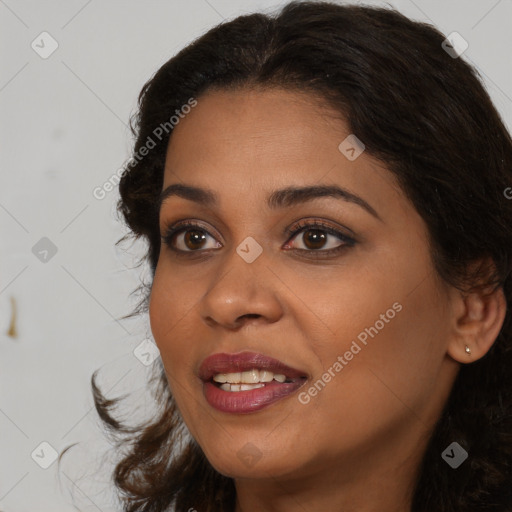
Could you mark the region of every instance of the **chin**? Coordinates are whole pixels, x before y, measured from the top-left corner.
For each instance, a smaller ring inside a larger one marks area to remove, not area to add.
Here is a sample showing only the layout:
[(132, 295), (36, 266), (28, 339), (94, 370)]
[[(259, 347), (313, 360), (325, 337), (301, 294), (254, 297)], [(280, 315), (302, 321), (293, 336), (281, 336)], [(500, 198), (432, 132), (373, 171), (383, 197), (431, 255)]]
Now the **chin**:
[[(280, 451), (269, 446), (261, 450), (256, 446), (258, 442), (253, 443), (249, 441), (239, 442), (232, 441), (230, 449), (221, 452), (217, 450), (213, 450), (204, 451), (210, 464), (220, 473), (225, 476), (236, 479), (241, 478), (252, 478), (259, 479), (280, 477), (292, 473), (296, 467), (291, 465), (291, 457)], [(293, 452), (295, 463), (297, 454)]]

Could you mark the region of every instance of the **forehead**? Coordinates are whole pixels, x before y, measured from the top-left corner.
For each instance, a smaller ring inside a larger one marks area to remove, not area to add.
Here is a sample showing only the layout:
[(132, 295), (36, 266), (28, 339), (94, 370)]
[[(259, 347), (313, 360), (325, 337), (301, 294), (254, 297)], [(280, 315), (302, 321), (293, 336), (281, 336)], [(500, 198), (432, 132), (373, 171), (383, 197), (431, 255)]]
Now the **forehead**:
[(339, 146), (352, 134), (341, 115), (316, 96), (300, 92), (277, 89), (234, 90), (211, 91), (197, 98), (197, 105), (175, 127), (168, 147), (164, 178), (164, 189), (170, 184), (180, 182), (217, 190), (221, 196), (253, 198), (261, 193), (260, 199), (266, 199), (268, 191), (293, 185), (297, 186), (335, 184), (370, 197), (378, 205), (386, 187), (392, 187), (399, 193), (393, 175), (380, 163), (363, 152), (354, 160), (349, 160)]
[[(282, 157), (288, 159), (315, 147), (320, 151), (331, 142), (324, 137), (326, 129), (341, 131), (345, 128), (343, 120), (334, 119), (335, 111), (329, 111), (319, 98), (302, 93), (280, 89), (244, 89), (235, 91), (227, 90), (210, 91), (198, 98), (198, 104), (174, 129), (169, 146), (169, 151), (178, 154), (172, 156), (201, 158), (205, 154), (220, 159), (266, 156), (272, 151), (274, 158)], [(236, 149), (236, 151), (225, 152), (226, 148)], [(194, 155), (184, 154), (193, 150)]]

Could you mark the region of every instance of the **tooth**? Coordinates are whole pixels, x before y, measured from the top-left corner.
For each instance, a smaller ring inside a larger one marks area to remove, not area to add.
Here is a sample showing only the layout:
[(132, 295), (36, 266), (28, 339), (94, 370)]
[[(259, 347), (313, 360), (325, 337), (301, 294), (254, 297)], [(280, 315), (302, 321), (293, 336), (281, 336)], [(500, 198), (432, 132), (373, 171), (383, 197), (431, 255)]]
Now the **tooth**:
[(265, 370), (260, 370), (260, 382), (270, 382), (273, 380), (274, 376), (273, 372), (272, 372)]
[(237, 384), (223, 383), (220, 387), (222, 390), (230, 392), (247, 391), (263, 387), (266, 385), (264, 383), (244, 384)]
[(259, 384), (242, 384), (241, 387), (241, 391), (246, 391), (256, 389), (265, 385), (261, 383), (257, 383)]
[[(220, 388), (226, 391), (240, 391), (240, 384), (254, 384), (271, 382), (273, 380), (283, 384), (286, 380), (286, 376), (283, 374), (274, 374), (273, 372), (266, 370), (259, 370), (255, 368), (243, 372), (221, 373), (214, 375), (213, 380), (221, 385)], [(241, 390), (254, 389), (254, 387), (248, 388), (244, 388)], [(229, 386), (229, 384), (235, 384), (238, 386)]]
[(250, 369), (252, 370), (242, 372), (241, 374), (241, 378), (240, 382), (243, 383), (248, 384), (257, 383), (260, 381), (260, 377), (259, 372), (257, 369)]

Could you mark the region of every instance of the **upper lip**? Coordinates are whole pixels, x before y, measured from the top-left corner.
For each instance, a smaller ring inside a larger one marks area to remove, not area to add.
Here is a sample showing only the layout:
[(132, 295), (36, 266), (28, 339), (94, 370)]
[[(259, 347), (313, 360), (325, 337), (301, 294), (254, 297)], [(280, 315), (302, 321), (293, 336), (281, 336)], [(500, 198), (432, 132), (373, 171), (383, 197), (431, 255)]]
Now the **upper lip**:
[(199, 376), (204, 382), (208, 381), (218, 374), (225, 373), (233, 373), (247, 371), (255, 368), (270, 371), (276, 374), (283, 374), (289, 379), (306, 377), (306, 373), (297, 369), (291, 367), (274, 358), (258, 353), (245, 351), (237, 353), (217, 353), (207, 357), (202, 362), (199, 368)]

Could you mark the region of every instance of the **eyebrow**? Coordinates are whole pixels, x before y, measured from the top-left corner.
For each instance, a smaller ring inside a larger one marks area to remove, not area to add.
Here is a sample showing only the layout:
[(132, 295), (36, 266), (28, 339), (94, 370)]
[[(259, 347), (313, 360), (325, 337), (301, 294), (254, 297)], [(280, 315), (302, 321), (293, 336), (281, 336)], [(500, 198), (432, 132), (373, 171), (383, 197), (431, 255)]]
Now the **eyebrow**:
[[(360, 197), (336, 185), (311, 185), (313, 186), (293, 187), (289, 187), (274, 191), (268, 196), (267, 201), (269, 208), (274, 209), (285, 208), (323, 197), (332, 197), (358, 205), (382, 222), (382, 219), (373, 207)], [(218, 196), (214, 191), (194, 186), (179, 184), (172, 184), (165, 188), (159, 196), (158, 205), (158, 210), (160, 210), (164, 201), (173, 196), (180, 197), (197, 203), (210, 208), (218, 206), (220, 202)]]

